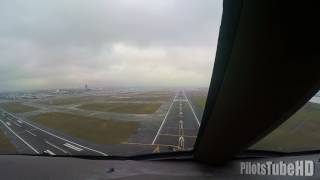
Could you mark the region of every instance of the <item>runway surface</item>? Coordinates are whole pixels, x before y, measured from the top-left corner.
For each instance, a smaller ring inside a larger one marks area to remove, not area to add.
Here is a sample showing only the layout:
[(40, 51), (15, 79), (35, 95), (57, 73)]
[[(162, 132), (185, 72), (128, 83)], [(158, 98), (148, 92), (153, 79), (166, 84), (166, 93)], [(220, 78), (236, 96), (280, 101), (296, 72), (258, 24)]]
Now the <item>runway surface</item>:
[(164, 119), (156, 134), (152, 143), (157, 147), (154, 151), (158, 151), (160, 152), (167, 151), (190, 150), (192, 149), (195, 142), (198, 131), (200, 124), (200, 122), (189, 100), (184, 91), (179, 91), (174, 98)]
[(28, 148), (24, 149), (24, 153), (37, 154), (42, 154), (44, 153), (50, 155), (96, 155), (102, 156), (100, 155), (106, 156), (107, 154), (97, 150), (87, 147), (65, 138), (54, 134), (48, 131), (41, 128), (30, 122), (24, 120), (0, 108), (0, 124), (8, 130), (11, 134)]
[(13, 142), (14, 141), (19, 153), (30, 154), (34, 154), (61, 155), (85, 155), (108, 156), (110, 151), (112, 155), (118, 152), (125, 152), (129, 150), (136, 152), (151, 153), (191, 150), (195, 142), (198, 131), (200, 125), (200, 121), (195, 112), (185, 92), (183, 91), (178, 91), (170, 102), (170, 105), (164, 116), (162, 117), (160, 127), (143, 135), (152, 137), (149, 143), (139, 143), (139, 141), (132, 143), (128, 143), (116, 145), (111, 145), (101, 146), (82, 141), (51, 129), (42, 127), (25, 118), (22, 118), (5, 110), (0, 107), (0, 125), (1, 129), (5, 129)]

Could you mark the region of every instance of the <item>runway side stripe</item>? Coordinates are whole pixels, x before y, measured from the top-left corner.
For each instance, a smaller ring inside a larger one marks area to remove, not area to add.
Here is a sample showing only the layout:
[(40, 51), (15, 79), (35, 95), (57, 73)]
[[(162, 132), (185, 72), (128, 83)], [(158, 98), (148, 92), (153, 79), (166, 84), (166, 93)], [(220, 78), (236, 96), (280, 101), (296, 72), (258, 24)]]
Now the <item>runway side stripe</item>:
[(34, 128), (46, 133), (52, 136), (62, 140), (78, 146), (91, 151), (95, 152), (104, 156), (108, 156), (108, 154), (102, 152), (94, 149), (92, 149), (76, 143), (72, 141), (66, 139), (56, 135), (52, 133), (42, 129), (28, 122), (23, 120), (12, 114), (4, 110), (2, 111), (4, 111), (10, 115), (33, 127)]
[(32, 146), (28, 143), (22, 138), (17, 134), (8, 126), (7, 126), (6, 122), (5, 124), (2, 120), (0, 120), (3, 125), (11, 132), (25, 144), (32, 150), (36, 153), (39, 154), (39, 152)]
[(189, 100), (185, 94), (184, 90), (183, 93), (184, 96), (187, 100), (188, 104), (191, 109), (194, 116), (196, 120), (198, 125), (200, 126), (200, 123), (198, 117), (197, 117), (193, 108)]
[(155, 142), (159, 135), (163, 127), (163, 126), (165, 123), (167, 119), (167, 117), (174, 103), (178, 93), (177, 92), (173, 100), (172, 101), (172, 102), (166, 114), (164, 119), (161, 124), (153, 141), (152, 140), (152, 145), (156, 143)]

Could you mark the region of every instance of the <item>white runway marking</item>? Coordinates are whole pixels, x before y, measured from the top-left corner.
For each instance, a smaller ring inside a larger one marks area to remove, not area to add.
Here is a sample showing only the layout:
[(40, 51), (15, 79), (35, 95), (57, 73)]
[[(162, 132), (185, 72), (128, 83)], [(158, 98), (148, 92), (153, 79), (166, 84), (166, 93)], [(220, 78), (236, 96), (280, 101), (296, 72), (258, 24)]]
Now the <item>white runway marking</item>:
[(36, 153), (39, 154), (39, 152), (33, 147), (22, 138), (17, 134), (8, 126), (7, 126), (6, 122), (5, 124), (2, 120), (0, 120), (3, 125), (11, 132), (25, 144), (32, 150)]
[(154, 144), (156, 140), (159, 135), (160, 131), (161, 131), (163, 126), (167, 119), (167, 117), (173, 105), (178, 94), (177, 92), (167, 112), (164, 119), (161, 124), (153, 141), (152, 140), (152, 144)]
[(179, 128), (183, 129), (183, 121), (181, 119), (179, 122)]
[(61, 137), (56, 135), (52, 133), (42, 129), (26, 121), (25, 121), (18, 117), (10, 113), (5, 111), (7, 113), (13, 117), (16, 117), (14, 118), (18, 119), (24, 123), (29, 125), (36, 129), (48, 134), (59, 139), (70, 143), (78, 146), (91, 151), (98, 153), (104, 156), (108, 156), (108, 154), (102, 152), (94, 149), (92, 149), (88, 147), (78, 144), (74, 142)]
[(33, 136), (38, 136), (36, 135), (30, 131), (28, 130), (25, 131), (27, 132)]
[(15, 125), (19, 127), (23, 127), (22, 126), (15, 122), (14, 123)]
[(7, 125), (10, 126), (11, 126), (11, 123), (10, 122), (6, 122)]
[(51, 155), (55, 155), (56, 154), (49, 150), (45, 150), (47, 151), (43, 151)]
[(80, 151), (84, 150), (80, 148), (68, 143), (66, 143), (63, 145), (74, 150), (79, 151)]
[(173, 101), (178, 102), (176, 101), (183, 102), (187, 102), (187, 100), (185, 99), (183, 99), (179, 98), (181, 99), (176, 99)]
[(198, 117), (197, 117), (193, 108), (190, 102), (189, 101), (189, 100), (185, 94), (185, 93), (186, 92), (182, 91), (184, 96), (186, 99), (190, 108), (191, 108), (193, 114), (199, 126), (200, 126), (200, 123)]
[(64, 153), (68, 154), (70, 152), (68, 152), (54, 144), (48, 141), (46, 141), (44, 142), (51, 146), (63, 152)]

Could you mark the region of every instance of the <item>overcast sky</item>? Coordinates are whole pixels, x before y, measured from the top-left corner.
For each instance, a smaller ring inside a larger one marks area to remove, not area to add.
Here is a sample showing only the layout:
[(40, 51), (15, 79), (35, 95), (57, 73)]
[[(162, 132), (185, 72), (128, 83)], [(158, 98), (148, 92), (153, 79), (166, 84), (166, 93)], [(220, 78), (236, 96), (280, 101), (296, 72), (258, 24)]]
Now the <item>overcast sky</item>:
[(83, 87), (86, 82), (92, 87), (125, 86), (208, 86), (212, 71), (222, 11), (222, 0), (0, 0), (0, 91), (42, 89), (75, 88)]

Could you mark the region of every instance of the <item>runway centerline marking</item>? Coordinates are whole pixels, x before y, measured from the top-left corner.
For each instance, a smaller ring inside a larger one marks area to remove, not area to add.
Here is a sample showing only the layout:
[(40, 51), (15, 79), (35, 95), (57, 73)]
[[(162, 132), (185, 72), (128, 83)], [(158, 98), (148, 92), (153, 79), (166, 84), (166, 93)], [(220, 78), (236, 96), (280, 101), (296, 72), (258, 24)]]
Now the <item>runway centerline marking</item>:
[(39, 152), (32, 146), (22, 138), (16, 133), (8, 126), (7, 126), (6, 122), (5, 124), (2, 120), (0, 120), (3, 125), (11, 132), (25, 144), (32, 150), (36, 153), (39, 154)]
[(68, 152), (54, 144), (48, 141), (46, 141), (44, 142), (51, 146), (63, 152), (64, 153), (69, 154), (69, 152)]

